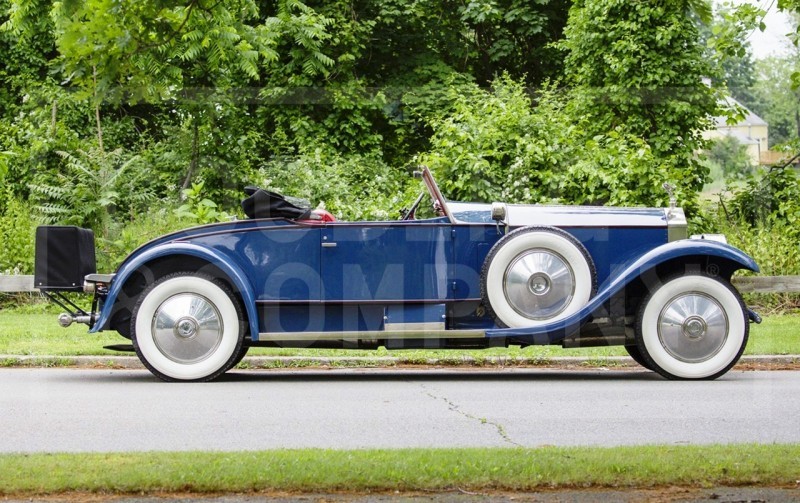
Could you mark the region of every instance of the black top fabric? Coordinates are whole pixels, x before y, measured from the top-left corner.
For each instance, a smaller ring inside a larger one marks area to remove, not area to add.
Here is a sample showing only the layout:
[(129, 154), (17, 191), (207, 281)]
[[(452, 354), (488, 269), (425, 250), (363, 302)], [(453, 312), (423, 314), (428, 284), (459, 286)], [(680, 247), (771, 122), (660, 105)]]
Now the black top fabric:
[(242, 201), (241, 205), (243, 210), (247, 217), (252, 219), (261, 218), (278, 218), (301, 219), (307, 218), (312, 213), (309, 209), (299, 207), (286, 200), (281, 194), (250, 186), (245, 188), (248, 197)]

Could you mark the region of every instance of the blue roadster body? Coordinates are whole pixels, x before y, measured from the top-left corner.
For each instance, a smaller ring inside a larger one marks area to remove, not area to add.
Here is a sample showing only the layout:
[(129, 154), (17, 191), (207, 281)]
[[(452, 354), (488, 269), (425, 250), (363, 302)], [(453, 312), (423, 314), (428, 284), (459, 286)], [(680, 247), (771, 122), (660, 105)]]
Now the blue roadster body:
[[(729, 282), (736, 269), (759, 270), (753, 259), (716, 236), (687, 237), (686, 221), (681, 208), (630, 208), (459, 203), (445, 200), (427, 168), (421, 174), (427, 188), (398, 221), (340, 222), (308, 212), (286, 216), (268, 209), (254, 218), (192, 228), (160, 237), (134, 251), (112, 275), (95, 274), (68, 257), (57, 258), (67, 242), (77, 242), (75, 255), (86, 257), (80, 229), (42, 227), (37, 240), (37, 287), (46, 292), (83, 289), (94, 294), (94, 310), (62, 315), (61, 323), (86, 322), (92, 331), (115, 330), (132, 341), (132, 347), (152, 373), (166, 380), (210, 380), (233, 368), (252, 346), (368, 348), (480, 348), (509, 345), (558, 344), (567, 347), (622, 344), (637, 362), (670, 378), (716, 378), (737, 362), (747, 342), (749, 321), (758, 320)], [(78, 279), (62, 280), (66, 270), (77, 271)]]

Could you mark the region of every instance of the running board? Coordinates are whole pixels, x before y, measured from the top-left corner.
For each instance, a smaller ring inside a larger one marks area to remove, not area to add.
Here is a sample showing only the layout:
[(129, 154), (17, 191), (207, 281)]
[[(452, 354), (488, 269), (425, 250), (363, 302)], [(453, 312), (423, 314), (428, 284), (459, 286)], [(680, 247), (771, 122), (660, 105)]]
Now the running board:
[(419, 339), (472, 339), (485, 337), (485, 330), (426, 330), (381, 331), (343, 331), (311, 332), (267, 332), (258, 334), (258, 341), (269, 341), (273, 342), (288, 341), (298, 341), (367, 340), (371, 341), (380, 340)]

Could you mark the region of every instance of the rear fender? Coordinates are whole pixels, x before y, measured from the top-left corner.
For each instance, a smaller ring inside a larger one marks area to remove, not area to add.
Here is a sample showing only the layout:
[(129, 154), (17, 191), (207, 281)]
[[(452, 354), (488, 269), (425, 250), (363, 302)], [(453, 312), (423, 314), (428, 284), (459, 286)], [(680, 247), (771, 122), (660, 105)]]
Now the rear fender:
[(118, 270), (97, 320), (90, 333), (98, 332), (105, 329), (110, 320), (114, 305), (120, 296), (124, 285), (133, 273), (152, 261), (163, 257), (180, 255), (196, 257), (207, 261), (222, 271), (228, 278), (241, 297), (248, 316), (250, 330), (251, 334), (259, 334), (258, 319), (255, 307), (255, 298), (253, 288), (246, 276), (231, 258), (221, 253), (217, 250), (190, 243), (176, 243), (172, 242), (151, 248), (136, 255)]
[(582, 309), (567, 317), (549, 324), (530, 327), (493, 329), (486, 332), (487, 337), (507, 338), (515, 342), (526, 344), (552, 344), (557, 343), (578, 331), (582, 325), (591, 320), (592, 314), (633, 281), (643, 277), (647, 285), (648, 276), (652, 276), (658, 266), (671, 262), (691, 263), (692, 257), (698, 258), (725, 266), (723, 271), (718, 271), (726, 276), (736, 270), (745, 269), (758, 272), (759, 268), (754, 259), (735, 247), (714, 241), (704, 240), (679, 240), (662, 245), (646, 253), (622, 268), (605, 283), (597, 294)]

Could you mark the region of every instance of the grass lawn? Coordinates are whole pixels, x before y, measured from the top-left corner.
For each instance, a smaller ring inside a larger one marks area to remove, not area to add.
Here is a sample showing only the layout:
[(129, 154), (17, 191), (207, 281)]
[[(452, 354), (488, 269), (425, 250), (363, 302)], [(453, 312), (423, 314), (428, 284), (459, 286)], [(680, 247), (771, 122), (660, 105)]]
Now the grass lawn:
[[(78, 324), (66, 329), (57, 325), (55, 312), (49, 307), (36, 305), (14, 310), (0, 310), (0, 354), (33, 356), (46, 355), (61, 356), (84, 355), (119, 355), (120, 353), (103, 349), (104, 345), (128, 343), (114, 331), (88, 335), (86, 326)], [(501, 356), (510, 357), (522, 357), (533, 360), (564, 356), (581, 356), (601, 358), (607, 356), (628, 356), (622, 347), (608, 347), (577, 349), (563, 349), (558, 346), (536, 346), (523, 349), (516, 346), (508, 348), (498, 348), (483, 350), (416, 350), (388, 351), (383, 348), (376, 351), (252, 348), (248, 355), (285, 356), (370, 356), (397, 356), (410, 363), (421, 362), (433, 358), (456, 360), (466, 356), (478, 359)], [(769, 355), (800, 354), (800, 314), (768, 316), (761, 325), (751, 325), (751, 335), (745, 354)]]
[(567, 448), (547, 447), (535, 449), (417, 449), (336, 451), (314, 449), (241, 452), (131, 453), (101, 454), (0, 454), (0, 495), (40, 495), (70, 492), (151, 494), (160, 492), (219, 493), (270, 491), (334, 492), (486, 490), (528, 490), (575, 487), (586, 488), (618, 488), (680, 486), (773, 486), (796, 487), (800, 466), (800, 445), (659, 446), (598, 448)]

